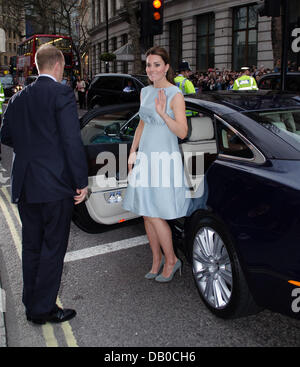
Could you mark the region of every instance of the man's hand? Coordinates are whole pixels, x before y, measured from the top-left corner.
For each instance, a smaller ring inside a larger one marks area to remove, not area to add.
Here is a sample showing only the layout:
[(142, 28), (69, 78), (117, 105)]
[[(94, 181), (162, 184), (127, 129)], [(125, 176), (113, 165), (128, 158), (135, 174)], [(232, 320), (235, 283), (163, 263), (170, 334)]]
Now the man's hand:
[(88, 191), (88, 187), (86, 187), (82, 189), (77, 189), (76, 191), (78, 195), (74, 196), (75, 204), (76, 205), (80, 204), (85, 198), (87, 195)]

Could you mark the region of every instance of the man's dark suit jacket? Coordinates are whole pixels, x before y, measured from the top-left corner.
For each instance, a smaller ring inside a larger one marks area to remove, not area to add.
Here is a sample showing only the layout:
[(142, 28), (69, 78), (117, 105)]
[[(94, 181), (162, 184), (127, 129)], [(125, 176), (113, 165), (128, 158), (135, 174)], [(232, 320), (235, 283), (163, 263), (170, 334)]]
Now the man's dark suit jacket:
[(68, 86), (63, 85), (46, 76), (40, 76), (36, 81), (14, 96), (10, 100), (4, 116), (0, 136), (2, 144), (12, 147), (14, 151), (14, 160), (12, 170), (12, 202), (19, 203), (22, 193), (22, 199), (29, 203), (42, 203), (60, 200), (74, 196), (77, 189), (82, 189), (88, 185), (88, 175), (86, 159), (80, 133), (80, 127), (77, 112), (76, 102), (73, 90)]

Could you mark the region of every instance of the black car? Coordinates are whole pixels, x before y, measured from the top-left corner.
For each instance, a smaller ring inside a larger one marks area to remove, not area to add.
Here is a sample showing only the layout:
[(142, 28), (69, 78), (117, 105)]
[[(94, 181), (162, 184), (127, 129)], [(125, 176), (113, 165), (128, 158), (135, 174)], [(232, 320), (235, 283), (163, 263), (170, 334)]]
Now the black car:
[[(268, 73), (270, 74), (263, 75), (259, 81), (258, 82), (258, 87), (259, 89), (270, 90), (280, 90), (281, 77), (281, 73)], [(300, 94), (300, 72), (289, 72), (287, 73), (286, 82), (286, 90), (292, 92), (299, 94)]]
[[(231, 318), (251, 314), (265, 307), (300, 319), (300, 102), (300, 97), (294, 94), (265, 91), (254, 91), (240, 92), (224, 91), (189, 96), (185, 96), (186, 108), (195, 112), (188, 122), (189, 128), (188, 137), (180, 142), (186, 170), (189, 179), (187, 192), (190, 202), (187, 216), (170, 222), (176, 246), (182, 250), (191, 264), (195, 282), (202, 300), (215, 315), (224, 318)], [(81, 120), (81, 131), (89, 168), (89, 200), (75, 207), (74, 222), (83, 230), (96, 233), (121, 225), (138, 216), (123, 209), (122, 202), (127, 186), (127, 159), (136, 128), (140, 120), (138, 112), (139, 104), (123, 104), (90, 110)]]
[(19, 87), (15, 81), (14, 80), (13, 76), (9, 74), (2, 76), (0, 76), (0, 81), (2, 85), (4, 90), (5, 98), (7, 99), (14, 95), (19, 89)]
[(29, 76), (25, 79), (24, 86), (25, 87), (36, 81), (38, 77), (38, 75), (31, 75)]
[(147, 76), (141, 75), (132, 75), (124, 74), (110, 73), (108, 74), (99, 74), (94, 77), (88, 90), (87, 97), (87, 101), (88, 109), (90, 109), (101, 106), (105, 106), (113, 104), (119, 104), (131, 102), (139, 102), (140, 94), (141, 89), (148, 84)]

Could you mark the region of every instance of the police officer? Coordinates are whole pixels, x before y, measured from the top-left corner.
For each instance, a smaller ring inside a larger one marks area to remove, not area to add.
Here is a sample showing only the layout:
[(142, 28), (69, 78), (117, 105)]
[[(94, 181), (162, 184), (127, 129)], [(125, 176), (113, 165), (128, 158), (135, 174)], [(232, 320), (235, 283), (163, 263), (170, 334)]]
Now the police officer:
[(242, 67), (241, 70), (243, 71), (243, 75), (234, 81), (233, 90), (245, 90), (243, 91), (250, 90), (258, 90), (257, 84), (255, 79), (251, 76), (250, 75), (249, 67)]
[[(189, 66), (188, 62), (182, 62), (179, 66), (179, 70), (180, 74), (176, 77), (175, 77), (174, 81), (177, 87), (181, 89), (183, 95), (192, 94), (196, 93), (195, 88), (193, 84), (188, 78), (191, 70)], [(187, 110), (186, 111), (186, 116), (189, 117), (197, 115), (197, 113), (193, 111)]]
[[(4, 89), (0, 81), (0, 125), (1, 127), (2, 114), (3, 112), (2, 107), (3, 102), (4, 104), (5, 98)], [(0, 161), (1, 159), (1, 143), (0, 145)]]
[(177, 87), (179, 87), (184, 95), (196, 93), (195, 88), (192, 82), (188, 79), (190, 71), (191, 71), (188, 62), (182, 62), (179, 66), (179, 70), (180, 74), (174, 79), (174, 81)]

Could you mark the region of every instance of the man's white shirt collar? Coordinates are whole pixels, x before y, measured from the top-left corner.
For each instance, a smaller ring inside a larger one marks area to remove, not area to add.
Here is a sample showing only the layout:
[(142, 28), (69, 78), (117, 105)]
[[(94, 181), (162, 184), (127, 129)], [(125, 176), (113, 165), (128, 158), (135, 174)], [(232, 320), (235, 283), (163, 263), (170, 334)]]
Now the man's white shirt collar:
[(39, 77), (48, 77), (55, 81), (56, 83), (57, 81), (52, 75), (46, 74), (39, 74)]

